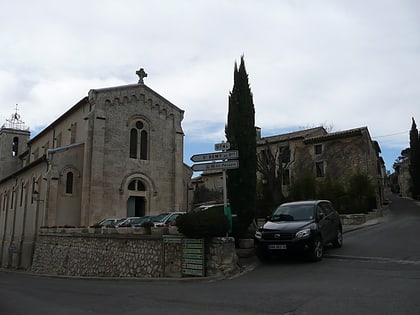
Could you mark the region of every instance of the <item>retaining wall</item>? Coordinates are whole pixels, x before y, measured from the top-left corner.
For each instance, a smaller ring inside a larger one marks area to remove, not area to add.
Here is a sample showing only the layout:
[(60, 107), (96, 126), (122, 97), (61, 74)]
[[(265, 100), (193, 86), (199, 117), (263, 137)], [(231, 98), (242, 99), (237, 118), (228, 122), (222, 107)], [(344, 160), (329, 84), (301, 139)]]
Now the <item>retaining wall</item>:
[[(87, 277), (139, 277), (144, 278), (183, 277), (183, 237), (179, 236), (180, 241), (164, 242), (165, 236), (137, 235), (70, 233), (42, 233), (37, 239), (32, 263), (30, 271), (41, 274), (61, 275)], [(213, 238), (205, 241), (205, 268), (204, 275), (211, 276), (225, 276), (230, 275), (238, 271), (237, 259), (234, 238)]]

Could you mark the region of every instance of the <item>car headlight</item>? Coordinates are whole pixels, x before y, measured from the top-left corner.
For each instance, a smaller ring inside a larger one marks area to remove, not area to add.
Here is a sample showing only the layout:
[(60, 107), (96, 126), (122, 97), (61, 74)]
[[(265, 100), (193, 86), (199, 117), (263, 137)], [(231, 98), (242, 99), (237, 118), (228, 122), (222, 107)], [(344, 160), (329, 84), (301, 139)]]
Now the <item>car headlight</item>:
[(310, 231), (312, 231), (308, 228), (309, 229), (305, 229), (297, 232), (296, 234), (296, 238), (300, 239), (302, 238), (306, 238), (310, 236)]
[(262, 232), (260, 231), (256, 231), (255, 236), (256, 239), (261, 239), (262, 237)]

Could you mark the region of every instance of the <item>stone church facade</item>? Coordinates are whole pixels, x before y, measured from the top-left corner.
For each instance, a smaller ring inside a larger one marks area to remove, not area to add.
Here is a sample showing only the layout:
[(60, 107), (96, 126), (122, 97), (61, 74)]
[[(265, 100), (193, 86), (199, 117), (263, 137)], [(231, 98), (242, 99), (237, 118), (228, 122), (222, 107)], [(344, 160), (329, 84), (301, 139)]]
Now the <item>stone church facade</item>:
[(0, 265), (27, 268), (31, 263), (34, 242), (40, 226), (87, 226), (108, 217), (140, 216), (170, 211), (185, 211), (188, 206), (188, 187), (192, 174), (191, 169), (183, 163), (183, 147), (184, 135), (181, 124), (185, 112), (144, 84), (143, 78), (147, 76), (142, 68), (137, 73), (140, 79), (137, 84), (90, 90), (87, 95), (32, 139), (28, 130), (16, 112), (0, 130)]

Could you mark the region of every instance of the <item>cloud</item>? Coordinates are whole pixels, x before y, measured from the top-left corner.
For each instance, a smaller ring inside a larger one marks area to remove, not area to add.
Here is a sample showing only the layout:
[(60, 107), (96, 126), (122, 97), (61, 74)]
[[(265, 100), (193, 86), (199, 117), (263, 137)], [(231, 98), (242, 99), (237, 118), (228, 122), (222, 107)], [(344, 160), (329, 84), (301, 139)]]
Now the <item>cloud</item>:
[(420, 121), (419, 101), (420, 64), (420, 2), (407, 0), (397, 1), (269, 1), (259, 2), (250, 0), (232, 1), (150, 1), (126, 0), (122, 2), (97, 0), (64, 2), (41, 0), (35, 2), (22, 0), (0, 4), (0, 26), (4, 31), (0, 35), (0, 120), (9, 117), (18, 102), (22, 117), (33, 130), (48, 124), (86, 95), (90, 89), (138, 82), (134, 72), (142, 66), (149, 74), (144, 83), (185, 111), (183, 125), (187, 142), (200, 143), (217, 142), (222, 140), (227, 114), (229, 92), (233, 85), (233, 65), (244, 54), (256, 111), (256, 122), (266, 134), (320, 124), (334, 125), (334, 131), (367, 126), (373, 136), (377, 136), (382, 148), (405, 148), (408, 144), (408, 136), (402, 132), (410, 129), (412, 116)]

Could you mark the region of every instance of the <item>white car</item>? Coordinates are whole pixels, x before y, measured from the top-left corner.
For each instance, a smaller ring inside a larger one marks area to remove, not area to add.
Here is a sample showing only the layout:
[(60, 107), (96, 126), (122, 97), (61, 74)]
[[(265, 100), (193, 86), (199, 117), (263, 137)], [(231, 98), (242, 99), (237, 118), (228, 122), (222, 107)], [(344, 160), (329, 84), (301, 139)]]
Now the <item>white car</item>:
[(125, 218), (121, 221), (116, 224), (115, 227), (132, 227), (133, 223), (135, 223), (141, 217), (128, 217), (126, 218)]
[(176, 212), (171, 212), (163, 213), (157, 216), (153, 219), (152, 218), (152, 222), (154, 222), (155, 227), (163, 227), (168, 226), (174, 223), (175, 222), (177, 217), (181, 215), (187, 213), (178, 211)]
[(119, 223), (125, 219), (123, 218), (106, 218), (108, 219), (104, 219), (95, 224), (91, 225), (94, 227), (98, 227), (102, 228), (111, 226), (114, 227)]

